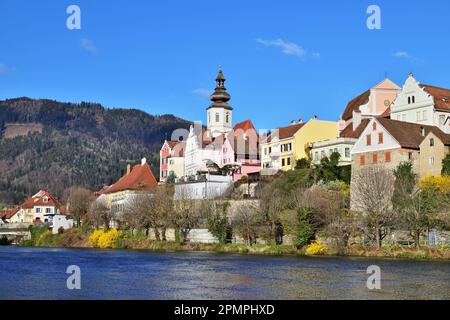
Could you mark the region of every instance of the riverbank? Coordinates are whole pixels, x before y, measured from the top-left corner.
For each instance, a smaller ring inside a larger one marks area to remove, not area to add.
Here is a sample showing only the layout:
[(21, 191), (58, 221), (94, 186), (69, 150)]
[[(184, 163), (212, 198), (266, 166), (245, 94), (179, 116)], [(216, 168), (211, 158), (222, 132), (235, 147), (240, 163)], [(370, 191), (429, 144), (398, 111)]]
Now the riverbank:
[[(327, 246), (320, 252), (308, 252), (306, 247), (298, 249), (290, 245), (267, 245), (257, 244), (253, 245), (237, 244), (213, 244), (191, 243), (182, 244), (168, 241), (157, 241), (151, 240), (142, 235), (131, 236), (128, 234), (121, 236), (114, 240), (108, 248), (113, 249), (147, 250), (165, 252), (188, 252), (192, 251), (257, 255), (287, 255), (306, 256), (310, 255), (319, 256), (340, 256), (355, 257), (388, 258), (416, 260), (433, 260), (450, 261), (450, 247), (438, 247), (430, 248), (426, 247), (418, 248), (414, 248), (399, 246), (386, 246), (381, 249), (358, 246), (351, 246), (343, 250)], [(86, 248), (95, 248), (90, 239), (90, 233), (79, 229), (75, 229), (69, 230), (61, 234), (53, 235), (48, 230), (42, 229), (36, 229), (32, 231), (32, 239), (22, 243), (21, 246), (40, 247)]]

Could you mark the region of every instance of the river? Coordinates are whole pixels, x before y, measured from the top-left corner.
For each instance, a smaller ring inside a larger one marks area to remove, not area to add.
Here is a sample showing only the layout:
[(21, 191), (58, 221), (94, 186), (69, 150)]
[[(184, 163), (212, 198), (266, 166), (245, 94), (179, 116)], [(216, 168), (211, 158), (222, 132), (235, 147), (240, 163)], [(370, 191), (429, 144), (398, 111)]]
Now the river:
[[(450, 299), (450, 262), (436, 262), (356, 258), (312, 258), (283, 256), (279, 257), (269, 256), (235, 255), (195, 252), (166, 253), (143, 251), (111, 251), (76, 249), (57, 249), (14, 247), (0, 247), (0, 300), (13, 299), (223, 299), (228, 300), (251, 299)], [(66, 270), (69, 265), (78, 265), (81, 271), (81, 290), (68, 290), (66, 283), (67, 277)], [(368, 276), (366, 272), (369, 265), (378, 265), (381, 269), (381, 290), (368, 290), (366, 284)]]

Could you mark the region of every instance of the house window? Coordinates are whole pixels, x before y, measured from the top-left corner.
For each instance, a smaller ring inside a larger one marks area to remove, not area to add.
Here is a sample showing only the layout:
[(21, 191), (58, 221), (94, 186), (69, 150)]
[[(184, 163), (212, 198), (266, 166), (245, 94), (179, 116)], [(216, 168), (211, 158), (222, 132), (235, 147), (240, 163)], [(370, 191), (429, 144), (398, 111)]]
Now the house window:
[(226, 123), (229, 123), (229, 118), (230, 114), (228, 112), (226, 115)]
[(315, 160), (317, 161), (319, 158), (319, 153), (317, 152), (315, 152), (314, 157)]
[(374, 132), (375, 130), (376, 132), (377, 126), (376, 122), (375, 121), (372, 126)]
[(365, 155), (360, 155), (360, 161), (359, 161), (361, 166), (365, 165)]
[(345, 148), (345, 157), (348, 158), (350, 157), (350, 148)]
[(371, 145), (371, 135), (369, 134), (370, 135), (366, 135), (366, 145), (369, 146)]
[(47, 213), (45, 214), (50, 214), (51, 212), (51, 208), (46, 208), (45, 212)]
[(282, 161), (282, 165), (284, 168), (285, 164), (285, 159), (283, 157)]
[(429, 163), (430, 165), (434, 165), (435, 161), (435, 160), (434, 156), (430, 156), (432, 157), (429, 157)]
[(411, 104), (411, 97), (408, 97), (408, 104)]
[(410, 152), (408, 154), (408, 159), (410, 162), (413, 158), (413, 154), (414, 153)]
[(417, 111), (416, 116), (416, 120), (419, 121), (421, 120), (420, 115), (421, 117), (421, 112), (419, 111)]
[(378, 142), (379, 144), (383, 144), (384, 142), (384, 137), (383, 132), (380, 132), (378, 135)]
[(386, 162), (390, 162), (391, 160), (391, 152), (386, 152), (385, 156), (385, 160)]
[(401, 115), (399, 115), (401, 114), (397, 115), (397, 120), (400, 121), (401, 119)]
[(35, 211), (37, 213), (41, 213), (41, 208), (36, 208)]
[(422, 118), (423, 120), (427, 120), (427, 112), (425, 109), (423, 112), (423, 117)]
[(445, 123), (445, 116), (444, 115), (440, 115), (439, 118), (439, 123), (442, 127)]
[(429, 142), (430, 140), (430, 147), (433, 147), (434, 145), (434, 138), (430, 138)]
[(322, 150), (321, 153), (321, 158), (327, 157), (326, 156), (326, 154), (324, 150)]
[(272, 152), (271, 147), (269, 147), (269, 154), (273, 153)]
[(402, 121), (406, 121), (406, 114), (402, 114)]
[(218, 114), (217, 112), (215, 118), (217, 124), (220, 120), (220, 117), (219, 112)]
[(373, 153), (372, 158), (372, 162), (373, 164), (377, 164), (378, 160), (378, 156), (377, 153)]
[(415, 103), (415, 96), (412, 96), (412, 103)]
[(291, 158), (287, 158), (287, 165), (290, 166), (291, 164)]

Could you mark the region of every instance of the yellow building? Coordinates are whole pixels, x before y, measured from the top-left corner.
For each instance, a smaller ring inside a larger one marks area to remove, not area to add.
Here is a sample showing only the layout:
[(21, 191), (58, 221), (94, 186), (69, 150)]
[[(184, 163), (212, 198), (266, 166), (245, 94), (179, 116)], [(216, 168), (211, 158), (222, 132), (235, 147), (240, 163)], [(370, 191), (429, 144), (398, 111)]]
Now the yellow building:
[(262, 174), (272, 174), (280, 170), (285, 171), (294, 169), (298, 160), (305, 158), (310, 158), (309, 149), (310, 145), (315, 142), (334, 138), (338, 136), (338, 122), (326, 121), (318, 120), (316, 116), (304, 124), (301, 120), (298, 124), (294, 120), (290, 126), (282, 127), (276, 129), (268, 136), (261, 141), (261, 152)]

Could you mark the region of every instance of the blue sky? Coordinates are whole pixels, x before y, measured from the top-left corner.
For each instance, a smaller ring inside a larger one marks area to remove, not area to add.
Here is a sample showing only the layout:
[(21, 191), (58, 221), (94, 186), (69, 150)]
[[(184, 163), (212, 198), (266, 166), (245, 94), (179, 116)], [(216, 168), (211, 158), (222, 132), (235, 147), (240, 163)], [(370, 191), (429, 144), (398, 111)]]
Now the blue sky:
[[(234, 108), (234, 122), (251, 118), (257, 127), (268, 129), (287, 124), (293, 119), (308, 119), (315, 113), (322, 119), (337, 120), (350, 99), (381, 81), (385, 74), (400, 86), (411, 71), (421, 82), (450, 88), (450, 21), (448, 17), (450, 2), (446, 0), (415, 1), (411, 0), (381, 1), (377, 0), (319, 1), (232, 0), (222, 1), (193, 0), (189, 1), (100, 0), (44, 1), (2, 0), (0, 4), (0, 99), (25, 96), (75, 102), (86, 101), (98, 102), (107, 107), (139, 108), (153, 114), (171, 113), (190, 120), (206, 120), (205, 109), (210, 104), (204, 93), (213, 90), (218, 67), (222, 65), (232, 99), (230, 103)], [(381, 9), (382, 30), (370, 30), (366, 27), (367, 7), (376, 3)], [(66, 7), (76, 3), (81, 9), (81, 30), (68, 30)]]

